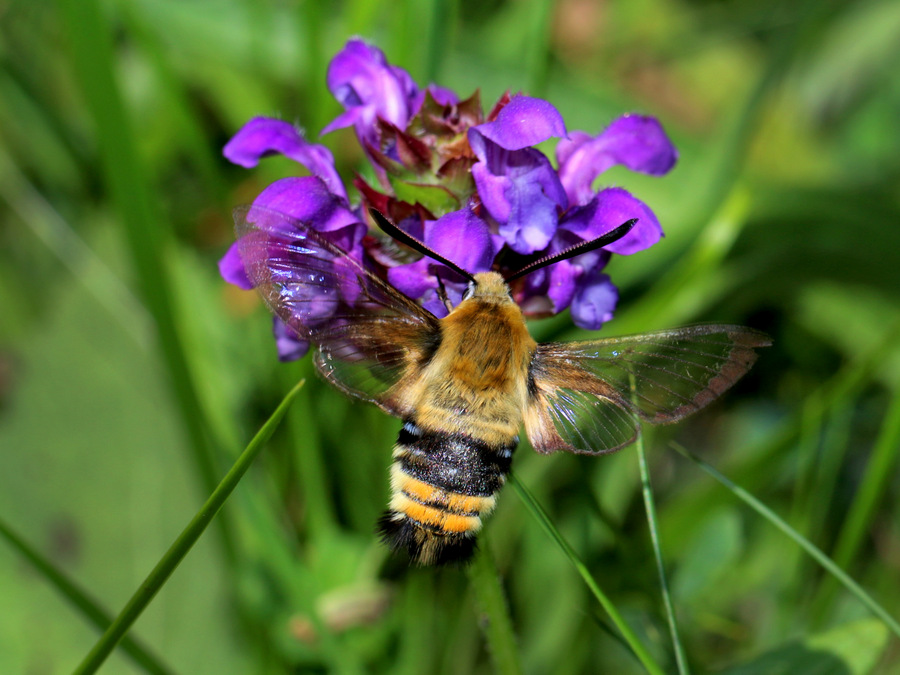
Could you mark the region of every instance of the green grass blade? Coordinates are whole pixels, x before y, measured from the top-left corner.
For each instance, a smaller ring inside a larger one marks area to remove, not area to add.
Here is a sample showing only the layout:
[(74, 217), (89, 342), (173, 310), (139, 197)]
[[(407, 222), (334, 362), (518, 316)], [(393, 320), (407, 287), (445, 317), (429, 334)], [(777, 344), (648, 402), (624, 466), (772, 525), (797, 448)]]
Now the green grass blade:
[[(643, 497), (657, 570), (660, 582), (660, 587), (679, 675), (687, 675), (689, 670), (685, 653), (680, 638), (673, 605), (671, 599), (660, 542), (655, 503), (645, 451), (643, 435), (639, 434), (635, 444), (637, 452)], [(629, 377), (632, 402), (636, 399), (634, 376)]]
[[(900, 322), (894, 322), (874, 347), (855, 355), (841, 369), (808, 395), (802, 414), (795, 410), (761, 439), (753, 443), (729, 464), (729, 471), (741, 473), (747, 490), (770, 483), (772, 463), (789, 453), (796, 443), (799, 432), (802, 427), (802, 416), (808, 414), (826, 414), (828, 410), (852, 407), (851, 400), (858, 396), (879, 372), (885, 360), (900, 340)], [(687, 521), (697, 521), (713, 499), (714, 485), (697, 486), (692, 501), (694, 505), (688, 512), (682, 512), (679, 516)]]
[(798, 55), (802, 53), (801, 47), (828, 17), (825, 5), (807, 0), (797, 12), (803, 18), (778, 35), (768, 53), (767, 62), (758, 79), (750, 89), (744, 102), (739, 108), (718, 145), (715, 164), (707, 173), (711, 180), (697, 192), (695, 211), (699, 215), (698, 223), (707, 223), (731, 193), (743, 170), (752, 143), (764, 118), (766, 104), (790, 69)]
[[(112, 615), (92, 598), (60, 569), (30, 546), (0, 519), (0, 535), (38, 570), (41, 575), (49, 582), (92, 623), (101, 630), (105, 630), (112, 622)], [(121, 649), (132, 658), (135, 664), (147, 672), (159, 675), (167, 675), (173, 672), (136, 639), (125, 635), (120, 644)]]
[(528, 73), (528, 81), (531, 94), (537, 96), (545, 96), (550, 76), (550, 48), (554, 23), (553, 14), (556, 3), (552, 0), (532, 0), (527, 27), (528, 37), (527, 42), (529, 46), (524, 55), (526, 62), (525, 69)]
[(524, 672), (519, 656), (512, 624), (498, 570), (487, 543), (482, 540), (468, 569), (470, 580), (474, 589), (477, 603), (487, 619), (483, 624), (485, 634), (496, 672), (506, 675), (518, 675)]
[[(290, 444), (294, 449), (297, 466), (297, 480), (302, 493), (309, 504), (315, 504), (315, 508), (307, 510), (306, 517), (310, 533), (315, 540), (327, 536), (337, 528), (338, 519), (335, 510), (335, 499), (327, 469), (322, 437), (312, 400), (314, 387), (308, 387), (298, 394), (298, 405), (291, 410), (285, 421), (285, 426), (290, 438)], [(290, 386), (292, 380), (314, 377), (314, 367), (311, 359), (303, 359), (296, 368), (284, 368), (279, 376), (279, 380), (285, 387)], [(296, 377), (299, 370), (300, 377)]]
[(303, 45), (303, 55), (305, 59), (305, 77), (303, 82), (302, 111), (301, 117), (312, 135), (319, 133), (335, 114), (335, 103), (329, 94), (323, 74), (327, 69), (326, 53), (329, 47), (325, 38), (326, 17), (329, 13), (327, 5), (313, 1), (306, 1), (298, 4), (297, 8), (298, 26), (302, 28), (302, 32), (298, 37), (299, 44)]
[(620, 632), (626, 642), (638, 659), (644, 666), (648, 672), (654, 675), (663, 675), (664, 671), (660, 664), (656, 662), (634, 632), (626, 622), (607, 595), (603, 592), (586, 567), (572, 548), (553, 524), (543, 509), (528, 489), (511, 473), (509, 477), (509, 482), (513, 487), (528, 509), (542, 527), (563, 551), (572, 563), (593, 594)]
[(713, 467), (679, 444), (672, 442), (672, 447), (681, 454), (694, 462), (738, 497), (784, 533), (833, 576), (891, 629), (900, 638), (900, 623), (893, 617), (847, 574), (818, 548), (794, 529), (785, 521), (751, 494), (720, 473)]
[[(848, 568), (854, 559), (875, 515), (877, 506), (889, 482), (893, 478), (900, 447), (900, 388), (894, 393), (858, 491), (838, 537), (833, 556), (835, 563), (842, 568)], [(824, 616), (833, 598), (835, 587), (833, 582), (824, 582), (814, 603), (813, 617)]]
[(643, 496), (653, 550), (660, 582), (661, 591), (679, 675), (686, 675), (690, 672), (685, 653), (680, 637), (662, 555), (656, 514), (656, 510), (642, 436), (639, 436), (635, 444), (637, 449), (642, 487)]
[(116, 645), (125, 635), (132, 625), (152, 600), (209, 525), (276, 428), (303, 384), (302, 380), (285, 397), (274, 412), (244, 450), (201, 508), (168, 550), (75, 671), (76, 675), (82, 675), (96, 672)]
[[(206, 416), (190, 371), (189, 360), (176, 325), (171, 280), (164, 266), (166, 230), (154, 206), (161, 199), (154, 195), (138, 152), (136, 137), (115, 77), (115, 58), (112, 42), (112, 30), (105, 20), (98, 0), (58, 0), (63, 25), (67, 31), (72, 69), (94, 126), (101, 160), (104, 186), (120, 219), (143, 299), (155, 322), (160, 350), (167, 368), (176, 406), (190, 441), (189, 446), (206, 495), (215, 487), (217, 474)], [(228, 559), (234, 559), (230, 531), (224, 524), (222, 528)]]
[[(109, 268), (65, 218), (13, 161), (6, 152), (0, 151), (0, 198), (6, 202), (11, 210), (71, 274), (73, 279), (84, 286), (104, 309), (119, 323), (124, 331), (143, 349), (150, 349), (150, 336), (153, 328), (151, 318), (144, 306), (113, 270)], [(85, 269), (89, 269), (92, 273), (86, 274)]]
[(142, 14), (143, 8), (137, 3), (122, 3), (121, 8), (130, 33), (134, 35), (161, 85), (159, 90), (165, 97), (165, 106), (178, 124), (178, 136), (182, 141), (185, 154), (201, 179), (207, 193), (217, 204), (223, 201), (228, 192), (216, 155), (206, 136), (200, 120), (200, 114), (195, 110), (184, 84), (168, 59), (166, 49), (159, 36), (155, 34), (151, 22)]

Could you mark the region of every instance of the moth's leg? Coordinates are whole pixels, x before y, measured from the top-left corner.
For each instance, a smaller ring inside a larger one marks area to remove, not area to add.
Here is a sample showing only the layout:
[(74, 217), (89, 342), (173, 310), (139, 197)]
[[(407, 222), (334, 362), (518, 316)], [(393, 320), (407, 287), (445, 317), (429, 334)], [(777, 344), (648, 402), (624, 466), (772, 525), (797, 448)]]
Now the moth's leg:
[(448, 311), (452, 311), (453, 307), (447, 295), (445, 287), (441, 279), (439, 274), (436, 274), (436, 278), (438, 283), (438, 295), (442, 302), (445, 306)]

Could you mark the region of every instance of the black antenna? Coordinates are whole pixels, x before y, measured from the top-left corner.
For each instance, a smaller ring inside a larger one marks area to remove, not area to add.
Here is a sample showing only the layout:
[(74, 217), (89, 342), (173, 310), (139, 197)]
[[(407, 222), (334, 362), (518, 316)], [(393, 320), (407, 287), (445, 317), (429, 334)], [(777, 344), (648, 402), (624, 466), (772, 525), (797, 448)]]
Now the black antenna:
[(438, 254), (423, 243), (402, 230), (392, 223), (382, 214), (374, 208), (370, 208), (369, 211), (379, 228), (394, 239), (430, 258), (445, 265), (470, 281), (475, 281), (474, 276), (449, 260)]
[(532, 262), (504, 279), (507, 283), (548, 265), (583, 254), (610, 244), (624, 237), (634, 226), (639, 220), (635, 218), (627, 221), (613, 230), (592, 240), (572, 246), (558, 253), (544, 257)]

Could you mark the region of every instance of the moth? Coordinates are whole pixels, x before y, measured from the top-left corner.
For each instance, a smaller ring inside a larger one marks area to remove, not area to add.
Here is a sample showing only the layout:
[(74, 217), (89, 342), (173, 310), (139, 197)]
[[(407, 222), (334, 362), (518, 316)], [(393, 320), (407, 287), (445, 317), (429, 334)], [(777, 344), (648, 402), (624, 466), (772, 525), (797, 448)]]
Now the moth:
[(509, 282), (542, 267), (612, 243), (626, 234), (636, 221), (629, 221), (606, 235), (528, 265), (504, 279), (498, 272), (470, 273), (431, 250), (372, 209), (373, 220), (394, 239), (423, 253), (469, 281), (461, 302), (441, 319), (395, 289), (332, 239), (287, 216), (257, 207), (236, 209), (238, 249), (247, 274), (270, 309), (300, 338), (311, 343), (317, 372), (346, 395), (372, 403), (402, 421), (390, 470), (392, 499), (378, 526), (384, 540), (393, 550), (405, 550), (414, 562), (425, 565), (467, 560), (473, 553), (477, 534), (509, 472), (522, 426), (537, 453), (564, 451), (597, 455), (614, 452), (637, 440), (640, 420), (656, 424), (674, 423), (708, 405), (744, 375), (756, 360), (756, 349), (771, 344), (763, 333), (736, 325), (700, 325), (629, 336), (539, 344), (530, 336), (523, 314), (511, 296)]

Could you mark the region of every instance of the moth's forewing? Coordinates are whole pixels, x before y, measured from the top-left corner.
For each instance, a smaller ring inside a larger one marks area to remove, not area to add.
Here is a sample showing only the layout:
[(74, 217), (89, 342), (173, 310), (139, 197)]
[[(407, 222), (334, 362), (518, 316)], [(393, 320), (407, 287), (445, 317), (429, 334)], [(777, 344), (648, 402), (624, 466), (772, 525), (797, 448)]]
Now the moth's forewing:
[(538, 452), (566, 451), (589, 453), (609, 452), (625, 446), (636, 438), (635, 415), (651, 423), (662, 424), (675, 422), (709, 404), (742, 377), (757, 359), (754, 349), (772, 344), (768, 337), (756, 330), (730, 325), (700, 325), (639, 335), (568, 343), (540, 344), (535, 355), (532, 373), (534, 395), (526, 412), (526, 432)]
[(439, 330), (437, 318), (370, 272), (341, 246), (340, 233), (320, 233), (305, 223), (269, 209), (251, 206), (238, 208), (234, 211), (239, 252), (247, 274), (270, 309), (302, 339), (310, 341), (316, 349), (315, 363), (322, 375), (345, 393), (377, 404), (392, 414), (399, 414), (390, 392), (433, 341)]

